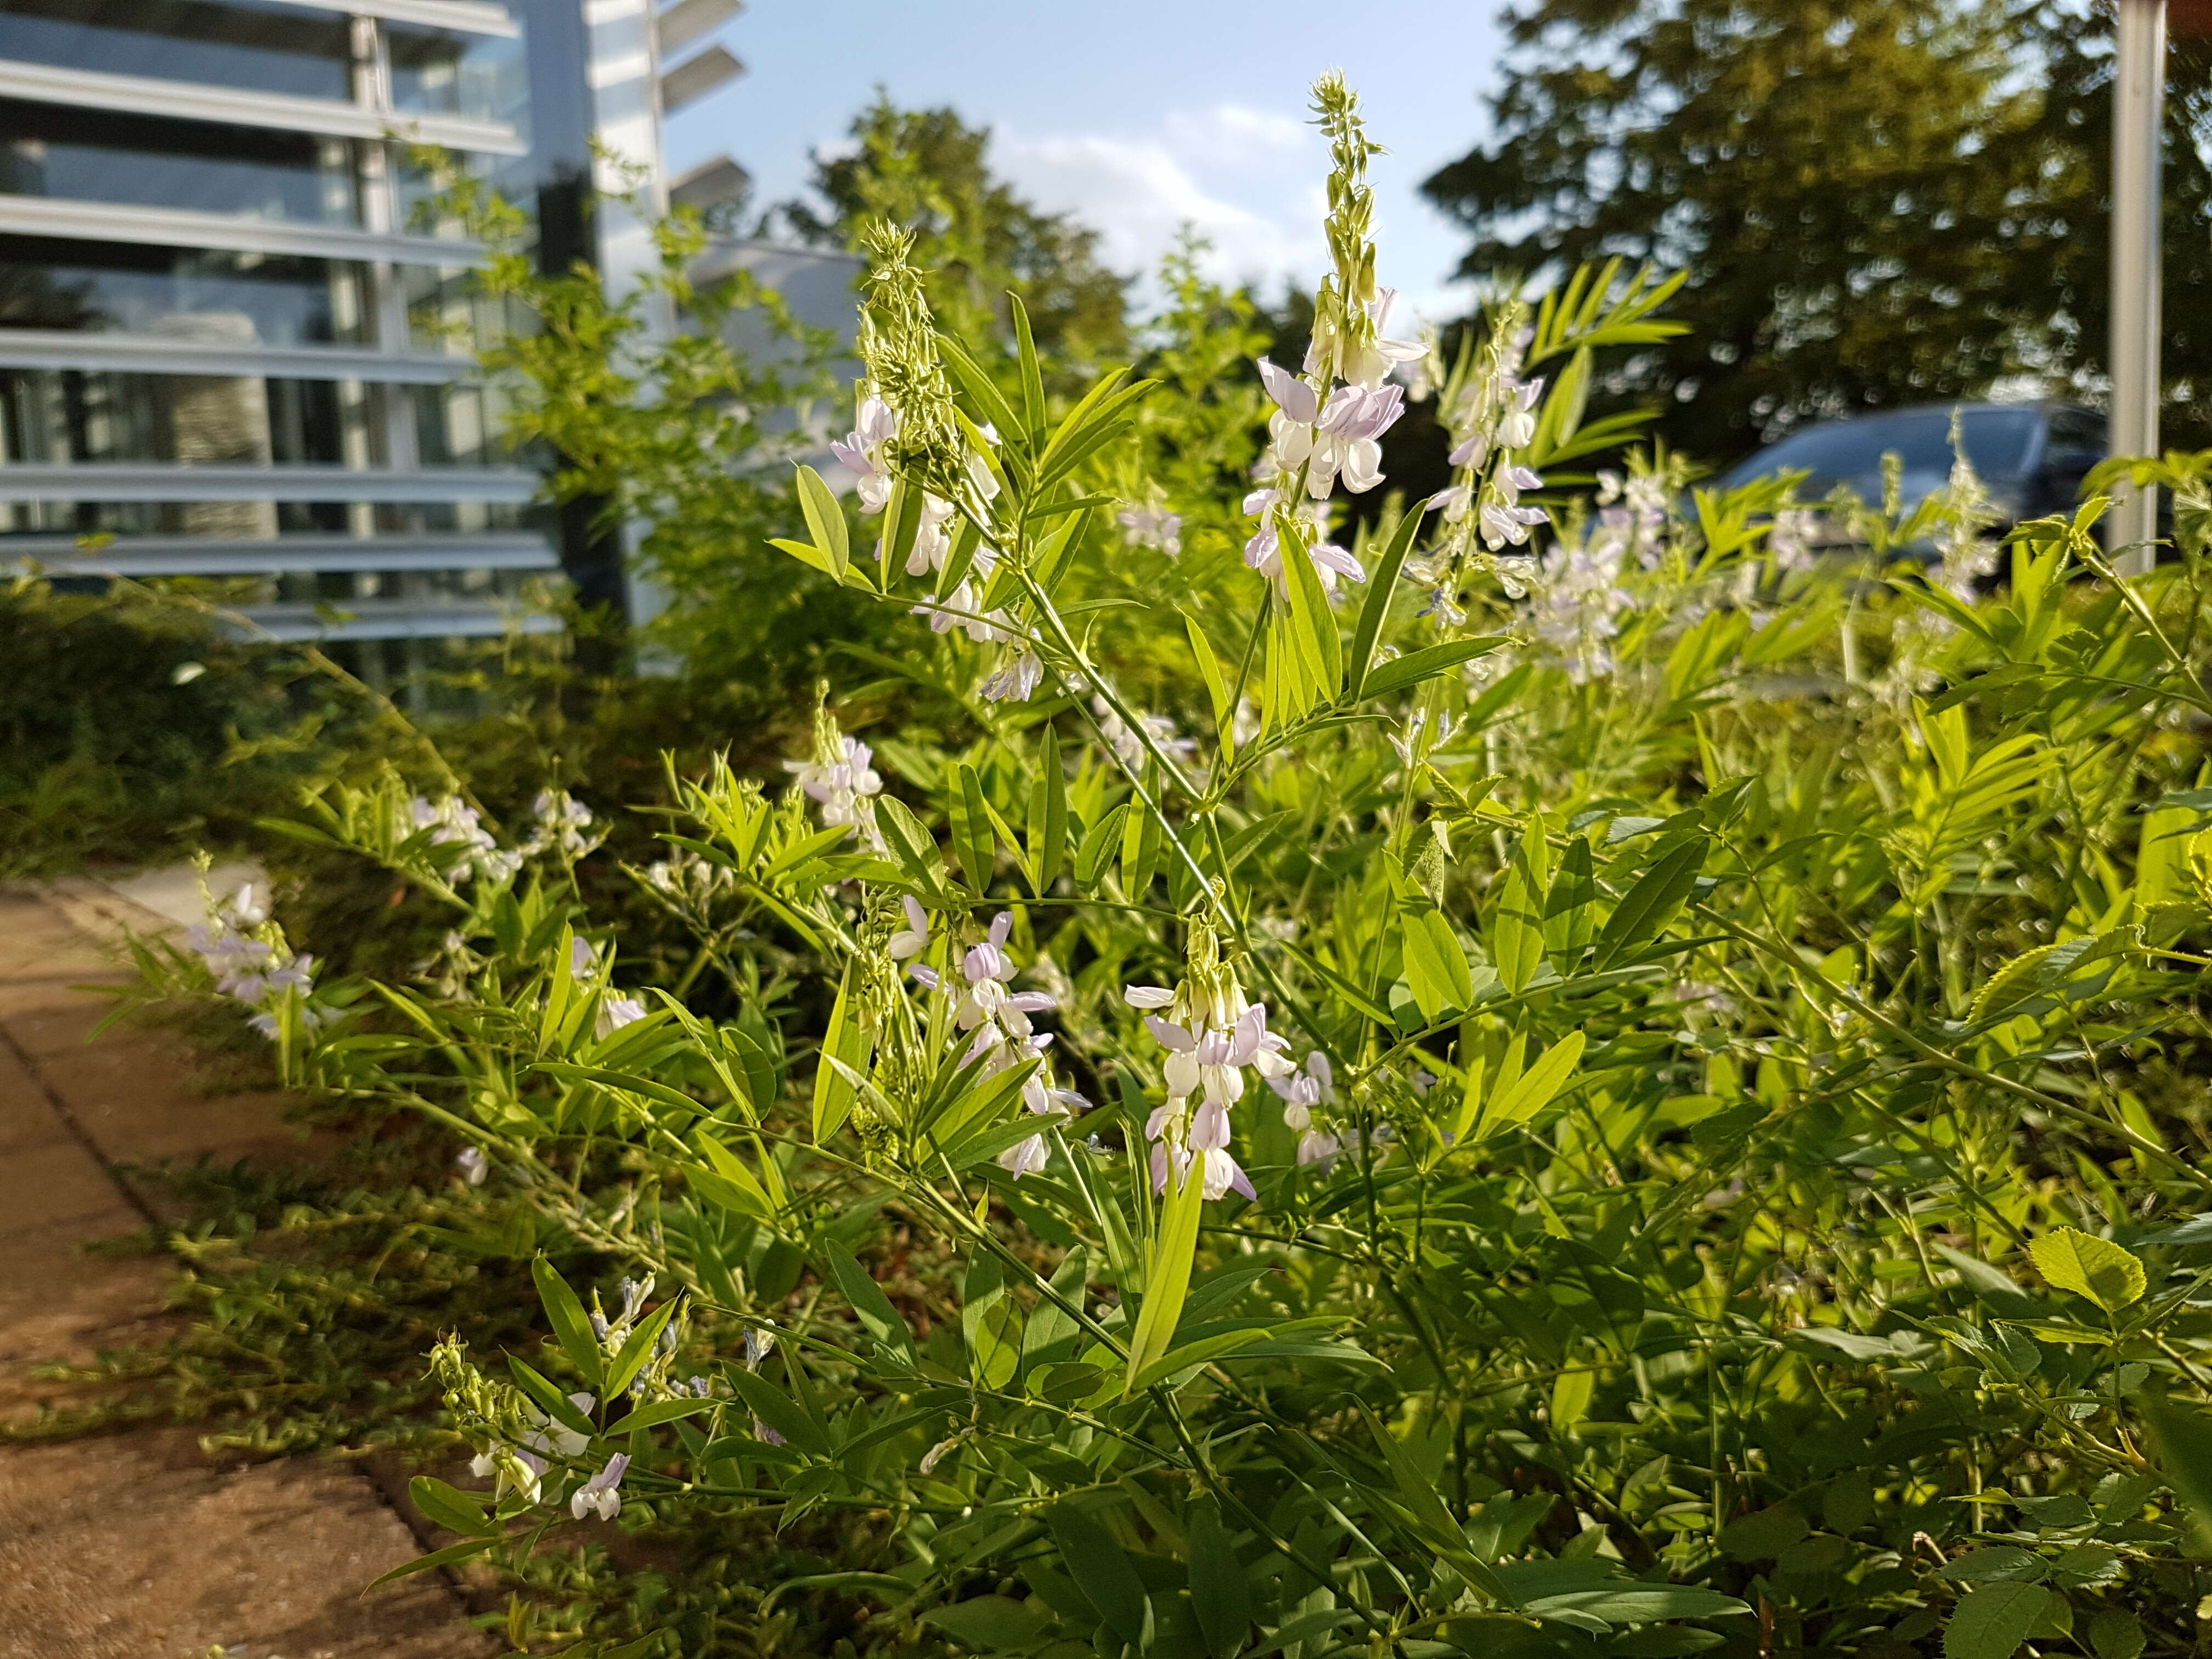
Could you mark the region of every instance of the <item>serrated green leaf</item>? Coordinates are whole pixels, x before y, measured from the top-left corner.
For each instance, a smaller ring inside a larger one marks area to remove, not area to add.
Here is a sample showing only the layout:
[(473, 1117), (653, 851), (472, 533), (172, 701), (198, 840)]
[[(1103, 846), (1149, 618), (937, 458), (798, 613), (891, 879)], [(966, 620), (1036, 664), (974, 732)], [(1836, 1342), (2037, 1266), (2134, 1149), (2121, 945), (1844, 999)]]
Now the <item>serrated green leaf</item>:
[(2142, 1298), (2148, 1285), (2142, 1262), (2124, 1247), (2071, 1228), (2060, 1228), (2029, 1243), (2028, 1254), (2038, 1272), (2050, 1285), (2081, 1296), (2110, 1314)]
[(1974, 1590), (1961, 1599), (1944, 1627), (1943, 1659), (2009, 1659), (2027, 1638), (2050, 1603), (2051, 1593), (2040, 1584), (2014, 1582), (1992, 1584)]

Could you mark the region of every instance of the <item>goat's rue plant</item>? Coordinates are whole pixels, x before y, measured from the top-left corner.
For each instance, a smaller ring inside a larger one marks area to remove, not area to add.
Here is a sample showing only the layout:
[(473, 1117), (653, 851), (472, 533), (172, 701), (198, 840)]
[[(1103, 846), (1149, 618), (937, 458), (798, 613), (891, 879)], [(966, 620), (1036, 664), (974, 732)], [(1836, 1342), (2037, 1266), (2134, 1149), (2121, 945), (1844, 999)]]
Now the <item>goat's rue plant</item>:
[[(2185, 533), (2151, 574), (2114, 580), (2093, 538), (2097, 508), (2021, 527), (1994, 592), (1971, 472), (1911, 516), (1863, 514), (1852, 555), (1820, 557), (1785, 482), (1717, 497), (1664, 458), (1618, 457), (1636, 417), (1583, 418), (1605, 356), (1667, 338), (1669, 283), (1607, 266), (1531, 306), (1503, 300), (1455, 357), (1387, 334), (1356, 100), (1333, 76), (1315, 89), (1332, 154), (1328, 276), (1304, 363), (1258, 365), (1266, 397), (1115, 373), (1058, 407), (1017, 304), (1002, 343), (941, 334), (901, 232), (874, 234), (854, 421), (835, 479), (798, 470), (808, 536), (781, 545), (842, 588), (927, 618), (936, 636), (822, 716), (781, 791), (724, 769), (680, 780), (665, 862), (633, 872), (700, 940), (680, 983), (622, 990), (621, 941), (593, 928), (568, 878), (588, 825), (558, 801), (530, 848), (391, 786), (325, 802), (305, 832), (356, 846), (453, 906), (447, 951), (414, 981), (337, 989), (284, 1030), (316, 1081), (431, 1113), (465, 1143), (454, 1179), (505, 1188), (631, 1275), (619, 1291), (538, 1267), (546, 1342), (507, 1357), (441, 1346), (433, 1360), (482, 1486), (416, 1485), (458, 1543), (411, 1565), (528, 1548), (557, 1526), (842, 1510), (880, 1516), (906, 1554), (896, 1571), (810, 1577), (980, 1651), (1159, 1656), (1855, 1651), (2002, 1659), (2023, 1642), (2111, 1659), (2191, 1650), (2211, 1577), (2183, 1504), (2212, 1498), (2206, 1419), (2212, 1195), (2199, 992), (2212, 908), (2212, 791), (2204, 787), (2205, 458), (2168, 458)], [(1412, 386), (1438, 399), (1454, 482), (1347, 534), (1342, 498), (1383, 489), (1379, 446)], [(1257, 457), (1242, 483), (1194, 455)], [(893, 696), (908, 718), (845, 731)], [(1224, 440), (1225, 408), (1267, 433)]]

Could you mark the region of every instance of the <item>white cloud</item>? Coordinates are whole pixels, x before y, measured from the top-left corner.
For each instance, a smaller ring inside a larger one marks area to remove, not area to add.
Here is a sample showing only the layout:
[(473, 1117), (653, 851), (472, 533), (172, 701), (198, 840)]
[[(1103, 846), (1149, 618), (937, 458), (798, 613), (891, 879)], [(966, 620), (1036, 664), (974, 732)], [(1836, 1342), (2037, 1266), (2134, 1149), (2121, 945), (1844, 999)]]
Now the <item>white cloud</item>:
[(1327, 199), (1316, 170), (1326, 159), (1311, 130), (1291, 118), (1234, 104), (1206, 110), (1171, 112), (1153, 133), (1133, 136), (1092, 133), (1027, 134), (1001, 127), (994, 146), (994, 161), (1040, 207), (1071, 213), (1102, 233), (1102, 255), (1114, 268), (1149, 274), (1186, 223), (1214, 245), (1207, 264), (1212, 275), (1228, 281), (1256, 279), (1271, 289), (1291, 271), (1311, 279), (1327, 258), (1320, 224)]
[(1276, 112), (1262, 111), (1236, 104), (1224, 104), (1203, 112), (1170, 112), (1162, 122), (1167, 142), (1182, 154), (1231, 162), (1268, 154), (1293, 153), (1312, 143), (1318, 149), (1317, 136), (1310, 125)]

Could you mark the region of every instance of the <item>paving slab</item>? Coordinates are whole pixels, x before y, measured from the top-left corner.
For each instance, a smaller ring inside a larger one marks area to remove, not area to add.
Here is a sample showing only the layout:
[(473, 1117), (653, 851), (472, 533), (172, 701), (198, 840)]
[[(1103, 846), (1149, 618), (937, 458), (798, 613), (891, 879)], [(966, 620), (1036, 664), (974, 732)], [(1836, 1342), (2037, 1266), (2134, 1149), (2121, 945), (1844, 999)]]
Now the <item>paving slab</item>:
[[(467, 1622), (468, 1608), (453, 1582), (434, 1572), (370, 1593), (366, 1586), (422, 1547), (380, 1486), (356, 1465), (311, 1456), (252, 1463), (205, 1454), (188, 1430), (143, 1426), (92, 1437), (0, 1443), (0, 1659), (196, 1659), (219, 1647), (246, 1659), (486, 1659), (503, 1646)], [(0, 888), (0, 1424), (35, 1434), (42, 1412), (95, 1404), (99, 1389), (37, 1375), (42, 1366), (90, 1364), (100, 1352), (156, 1344), (182, 1327), (163, 1304), (171, 1266), (149, 1249), (161, 1200), (130, 1190), (115, 1166), (170, 1159), (313, 1157), (315, 1147), (283, 1121), (284, 1097), (270, 1093), (210, 1095), (198, 1086), (195, 1058), (175, 1036), (124, 1028), (84, 1041), (106, 1005), (69, 983), (113, 975), (119, 928), (153, 931), (176, 924), (94, 884), (58, 892)]]
[(61, 909), (35, 893), (0, 889), (0, 982), (28, 980), (58, 982), (113, 972), (116, 957), (106, 943), (75, 925)]
[(360, 1472), (326, 1462), (296, 1459), (250, 1464), (211, 1462), (185, 1431), (143, 1431), (101, 1440), (14, 1449), (0, 1457), (0, 1659), (175, 1659), (242, 1647), (239, 1659), (456, 1659), (494, 1651), (486, 1637), (461, 1622), (456, 1594), (434, 1574), (365, 1591), (378, 1574), (419, 1553), (411, 1534)]

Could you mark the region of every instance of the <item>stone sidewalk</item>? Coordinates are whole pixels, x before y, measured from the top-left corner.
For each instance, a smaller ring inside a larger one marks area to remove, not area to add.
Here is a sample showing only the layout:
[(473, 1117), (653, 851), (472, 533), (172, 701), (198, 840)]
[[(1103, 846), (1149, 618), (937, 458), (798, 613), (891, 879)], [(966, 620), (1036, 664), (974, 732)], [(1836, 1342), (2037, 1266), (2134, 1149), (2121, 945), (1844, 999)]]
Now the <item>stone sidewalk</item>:
[[(502, 1646), (469, 1626), (459, 1593), (434, 1572), (363, 1594), (377, 1575), (422, 1552), (415, 1536), (368, 1476), (349, 1465), (311, 1457), (255, 1462), (204, 1455), (190, 1430), (146, 1428), (52, 1444), (0, 1445), (0, 1659), (198, 1659), (216, 1648), (246, 1659), (479, 1659)], [(161, 1309), (166, 1263), (147, 1255), (86, 1254), (88, 1243), (142, 1233), (156, 1217), (154, 1195), (133, 1191), (118, 1165), (171, 1158), (297, 1158), (304, 1150), (273, 1095), (207, 1097), (192, 1090), (193, 1060), (175, 1037), (122, 1027), (86, 1042), (106, 1001), (71, 987), (120, 978), (114, 943), (125, 925), (143, 933), (173, 926), (173, 896), (157, 881), (143, 894), (168, 915), (91, 882), (0, 889), (0, 1421), (28, 1418), (57, 1388), (31, 1376), (33, 1365), (161, 1339), (175, 1326)]]

